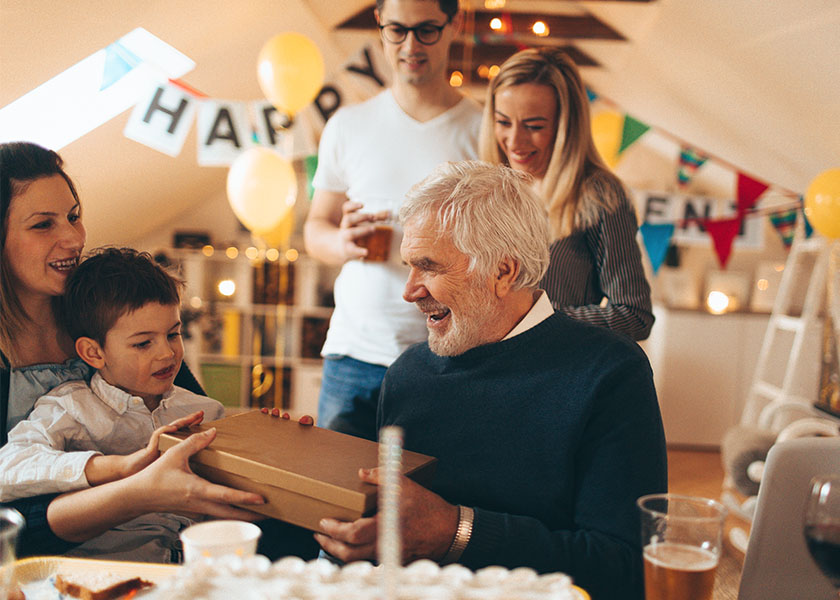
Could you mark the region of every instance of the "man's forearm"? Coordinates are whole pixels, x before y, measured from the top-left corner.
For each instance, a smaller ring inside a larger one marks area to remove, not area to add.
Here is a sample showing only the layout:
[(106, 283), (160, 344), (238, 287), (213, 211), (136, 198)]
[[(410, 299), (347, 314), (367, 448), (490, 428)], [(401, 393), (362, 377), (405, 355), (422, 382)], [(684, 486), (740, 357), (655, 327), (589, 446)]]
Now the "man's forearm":
[(323, 219), (308, 219), (304, 226), (305, 249), (309, 255), (327, 264), (338, 266), (342, 265), (346, 260), (341, 248), (341, 241), (339, 237), (339, 228), (327, 220)]

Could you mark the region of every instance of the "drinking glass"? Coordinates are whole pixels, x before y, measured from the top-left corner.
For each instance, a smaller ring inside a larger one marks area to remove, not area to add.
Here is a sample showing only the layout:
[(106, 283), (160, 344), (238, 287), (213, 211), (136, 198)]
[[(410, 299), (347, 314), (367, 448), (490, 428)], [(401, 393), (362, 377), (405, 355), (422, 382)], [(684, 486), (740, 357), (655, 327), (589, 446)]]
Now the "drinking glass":
[(24, 524), (24, 519), (20, 513), (14, 509), (2, 508), (0, 511), (0, 598), (5, 598), (10, 595), (10, 591), (13, 569), (13, 564), (16, 559), (16, 547), (17, 537)]
[(393, 221), (390, 219), (382, 221), (377, 221), (373, 223), (374, 228), (373, 232), (361, 237), (356, 240), (357, 245), (368, 249), (368, 254), (364, 259), (369, 262), (386, 262), (389, 257), (394, 232)]
[(809, 496), (805, 508), (803, 518), (803, 529), (807, 545), (813, 559), (838, 592), (840, 597), (840, 474), (817, 476), (811, 479)]
[(639, 498), (637, 504), (641, 512), (641, 528), (644, 563), (645, 600), (712, 600), (716, 570), (722, 550), (723, 526), (727, 511), (723, 505), (712, 499), (672, 494), (653, 494)]

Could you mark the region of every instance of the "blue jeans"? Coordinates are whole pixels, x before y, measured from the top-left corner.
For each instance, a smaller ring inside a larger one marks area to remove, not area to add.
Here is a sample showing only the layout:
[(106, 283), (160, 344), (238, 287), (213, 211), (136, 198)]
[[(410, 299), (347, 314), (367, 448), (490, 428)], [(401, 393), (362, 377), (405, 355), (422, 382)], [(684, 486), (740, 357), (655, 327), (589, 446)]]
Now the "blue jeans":
[(318, 426), (375, 441), (377, 437), (376, 424), (376, 412), (380, 388), (387, 367), (364, 362), (346, 356), (330, 355), (324, 358), (322, 380), (318, 403)]

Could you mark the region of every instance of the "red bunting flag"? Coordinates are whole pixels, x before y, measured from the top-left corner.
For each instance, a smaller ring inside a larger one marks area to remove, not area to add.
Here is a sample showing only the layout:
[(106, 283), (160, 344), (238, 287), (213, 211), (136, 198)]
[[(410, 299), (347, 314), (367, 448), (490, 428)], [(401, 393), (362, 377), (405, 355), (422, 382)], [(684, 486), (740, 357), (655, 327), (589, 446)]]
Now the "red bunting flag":
[(768, 189), (769, 185), (763, 182), (750, 177), (739, 172), (737, 175), (737, 188), (736, 193), (738, 212), (742, 214), (754, 207), (758, 198)]
[(733, 242), (741, 227), (743, 219), (743, 215), (738, 216), (726, 219), (708, 220), (705, 223), (706, 229), (712, 240), (721, 268), (725, 270), (732, 248)]

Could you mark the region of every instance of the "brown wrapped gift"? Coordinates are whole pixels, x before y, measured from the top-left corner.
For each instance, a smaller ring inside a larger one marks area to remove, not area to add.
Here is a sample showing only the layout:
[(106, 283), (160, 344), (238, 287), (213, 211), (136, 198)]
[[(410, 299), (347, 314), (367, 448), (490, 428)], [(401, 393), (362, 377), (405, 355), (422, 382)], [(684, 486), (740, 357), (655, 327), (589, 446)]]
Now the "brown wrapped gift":
[[(196, 473), (213, 482), (263, 495), (267, 504), (246, 507), (251, 510), (318, 532), (320, 519), (327, 517), (350, 521), (373, 514), (376, 508), (377, 486), (359, 481), (358, 469), (378, 466), (378, 444), (367, 440), (273, 416), (255, 410), (161, 436), (159, 446), (163, 452), (192, 433), (213, 427), (217, 428), (217, 436), (210, 446), (193, 456), (189, 464)], [(405, 450), (402, 454), (402, 469), (404, 474), (422, 484), (429, 484), (433, 475), (437, 459)]]

